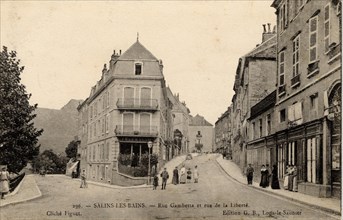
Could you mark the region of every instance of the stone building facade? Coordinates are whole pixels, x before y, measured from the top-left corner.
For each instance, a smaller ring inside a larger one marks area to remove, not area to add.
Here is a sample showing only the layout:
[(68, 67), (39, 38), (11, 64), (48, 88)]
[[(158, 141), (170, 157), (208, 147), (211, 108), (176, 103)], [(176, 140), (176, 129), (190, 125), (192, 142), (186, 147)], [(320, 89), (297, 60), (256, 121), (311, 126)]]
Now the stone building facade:
[(197, 114), (196, 116), (190, 118), (189, 129), (188, 133), (189, 135), (189, 148), (190, 152), (194, 152), (198, 151), (197, 147), (196, 147), (199, 143), (202, 147), (201, 148), (201, 152), (212, 152), (215, 150), (214, 145), (214, 130), (213, 125), (206, 120), (203, 116)]
[(255, 105), (251, 107), (251, 112), (249, 120), (249, 127), (248, 131), (249, 133), (247, 141), (247, 164), (251, 164), (255, 171), (254, 174), (256, 180), (259, 181), (260, 179), (260, 173), (259, 171), (262, 165), (269, 165), (270, 169), (276, 163), (275, 138), (275, 116), (274, 109), (276, 101), (276, 90), (275, 90)]
[(173, 118), (173, 141), (173, 147), (171, 150), (171, 154), (174, 156), (182, 154), (189, 153), (189, 131), (190, 115), (190, 111), (185, 102), (180, 101), (179, 94), (173, 94), (170, 88), (168, 86), (167, 88), (167, 95), (172, 104), (172, 108), (171, 111)]
[(299, 192), (320, 197), (340, 197), (341, 185), (341, 75), (341, 1), (335, 0), (325, 0), (321, 1), (309, 0), (299, 0), (295, 1), (285, 0), (275, 0), (272, 5), (276, 10), (277, 18), (277, 54), (278, 60), (276, 98), (274, 113), (275, 117), (275, 136), (276, 146), (274, 158), (278, 164), (279, 177), (283, 180), (286, 164), (292, 164), (297, 166), (298, 174)]
[[(173, 138), (172, 123), (173, 118), (171, 112), (172, 104), (167, 95), (167, 91), (163, 74), (163, 66), (162, 61), (158, 59), (140, 43), (138, 40), (123, 54), (114, 52), (109, 63), (109, 68), (105, 63), (102, 73), (101, 79), (92, 87), (91, 92), (86, 101), (79, 106), (79, 116), (81, 123), (79, 124), (81, 160), (81, 166), (86, 169), (87, 176), (89, 180), (122, 185), (133, 185), (143, 183), (147, 181), (133, 178), (120, 172), (118, 160), (119, 155), (136, 155), (140, 159), (142, 154), (150, 152), (158, 155), (158, 166), (162, 166), (169, 158), (169, 150), (170, 145), (167, 141)], [(154, 144), (149, 151), (148, 143), (150, 141)]]
[(231, 109), (229, 106), (228, 108), (218, 119), (215, 123), (215, 147), (216, 151), (221, 153), (225, 152), (227, 156), (227, 158), (231, 158), (232, 156), (231, 141), (231, 119), (230, 115), (231, 113)]
[(232, 99), (231, 110), (231, 128), (232, 136), (231, 140), (232, 154), (233, 161), (239, 165), (243, 170), (247, 165), (247, 141), (249, 138), (249, 123), (248, 119), (250, 118), (251, 108), (253, 106), (269, 94), (275, 89), (276, 77), (275, 78), (276, 66), (276, 32), (270, 29), (270, 24), (268, 24), (268, 31), (264, 24), (264, 31), (262, 35), (262, 43), (247, 54), (240, 58), (238, 64), (235, 77), (235, 81), (233, 89), (235, 93)]

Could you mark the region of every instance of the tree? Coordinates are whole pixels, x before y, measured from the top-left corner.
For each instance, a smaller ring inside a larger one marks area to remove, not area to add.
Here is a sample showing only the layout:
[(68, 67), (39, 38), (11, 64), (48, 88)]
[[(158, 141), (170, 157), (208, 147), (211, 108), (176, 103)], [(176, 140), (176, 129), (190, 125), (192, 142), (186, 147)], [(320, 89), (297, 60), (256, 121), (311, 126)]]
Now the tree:
[(3, 49), (0, 53), (0, 133), (0, 158), (1, 164), (6, 164), (10, 172), (18, 172), (27, 165), (27, 162), (39, 154), (38, 137), (42, 134), (43, 130), (37, 130), (32, 121), (36, 116), (33, 111), (37, 108), (37, 104), (33, 105), (28, 104), (31, 94), (27, 94), (25, 86), (19, 82), (21, 81), (20, 75), (23, 71), (24, 67), (20, 65), (20, 60), (17, 60), (15, 51), (8, 52), (7, 47), (3, 47)]
[(71, 141), (68, 145), (65, 150), (65, 152), (68, 158), (76, 158), (77, 154), (78, 146), (78, 141), (72, 140), (74, 141)]
[(36, 171), (39, 170), (43, 169), (47, 171), (49, 173), (60, 174), (65, 173), (66, 169), (67, 161), (68, 163), (68, 158), (56, 154), (50, 149), (51, 150), (46, 150), (42, 153), (33, 161)]

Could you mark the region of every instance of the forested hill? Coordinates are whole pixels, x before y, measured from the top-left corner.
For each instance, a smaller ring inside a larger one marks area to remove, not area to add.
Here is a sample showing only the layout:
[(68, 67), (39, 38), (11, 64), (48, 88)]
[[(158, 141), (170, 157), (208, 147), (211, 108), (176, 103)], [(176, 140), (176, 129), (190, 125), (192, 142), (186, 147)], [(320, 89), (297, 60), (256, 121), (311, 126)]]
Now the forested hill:
[(35, 112), (38, 116), (34, 119), (35, 127), (39, 129), (43, 127), (44, 131), (43, 133), (39, 138), (39, 144), (41, 144), (40, 153), (47, 149), (52, 149), (56, 153), (60, 153), (64, 152), (70, 141), (72, 141), (77, 134), (77, 117), (78, 113), (77, 111), (77, 107), (83, 100), (78, 100), (72, 99), (64, 106), (59, 110), (55, 109), (41, 108), (37, 108)]

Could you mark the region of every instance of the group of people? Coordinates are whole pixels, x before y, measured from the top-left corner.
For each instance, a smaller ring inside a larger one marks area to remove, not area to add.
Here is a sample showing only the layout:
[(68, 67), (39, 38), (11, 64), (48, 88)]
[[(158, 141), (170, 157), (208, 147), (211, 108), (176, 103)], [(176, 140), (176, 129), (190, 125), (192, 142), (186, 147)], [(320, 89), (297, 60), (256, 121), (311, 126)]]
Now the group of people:
[[(265, 188), (271, 186), (272, 189), (280, 189), (279, 181), (278, 176), (277, 165), (273, 165), (273, 168), (271, 172), (270, 171), (269, 164), (266, 164), (266, 166), (264, 165), (261, 166), (261, 171), (260, 169), (261, 175), (260, 187)], [(254, 170), (250, 163), (246, 171), (248, 185), (252, 185), (253, 177)]]
[(284, 184), (284, 189), (287, 190), (296, 192), (298, 191), (297, 176), (297, 168), (296, 166), (291, 164), (292, 165), (287, 165), (286, 168)]
[[(194, 183), (198, 183), (199, 178), (199, 174), (197, 164), (195, 167), (192, 173), (191, 168), (186, 169), (185, 165), (183, 165), (179, 173), (178, 167), (175, 167), (174, 171), (173, 169), (173, 173), (172, 184), (176, 185), (179, 184), (191, 183), (192, 181), (192, 179), (194, 179)], [(162, 188), (160, 189), (165, 190), (166, 188), (166, 184), (169, 177), (169, 175), (165, 167), (164, 169), (160, 175), (160, 176), (162, 179)], [(159, 179), (157, 175), (154, 175), (153, 184), (153, 190), (157, 190), (156, 189), (158, 185)]]

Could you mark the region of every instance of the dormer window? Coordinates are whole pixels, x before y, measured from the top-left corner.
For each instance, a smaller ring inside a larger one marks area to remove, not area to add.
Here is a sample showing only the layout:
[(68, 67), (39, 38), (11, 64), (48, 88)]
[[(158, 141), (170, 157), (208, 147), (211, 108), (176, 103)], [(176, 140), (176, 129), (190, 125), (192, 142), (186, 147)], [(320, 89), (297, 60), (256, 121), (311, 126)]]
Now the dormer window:
[(135, 63), (135, 75), (141, 75), (142, 73), (142, 63)]

